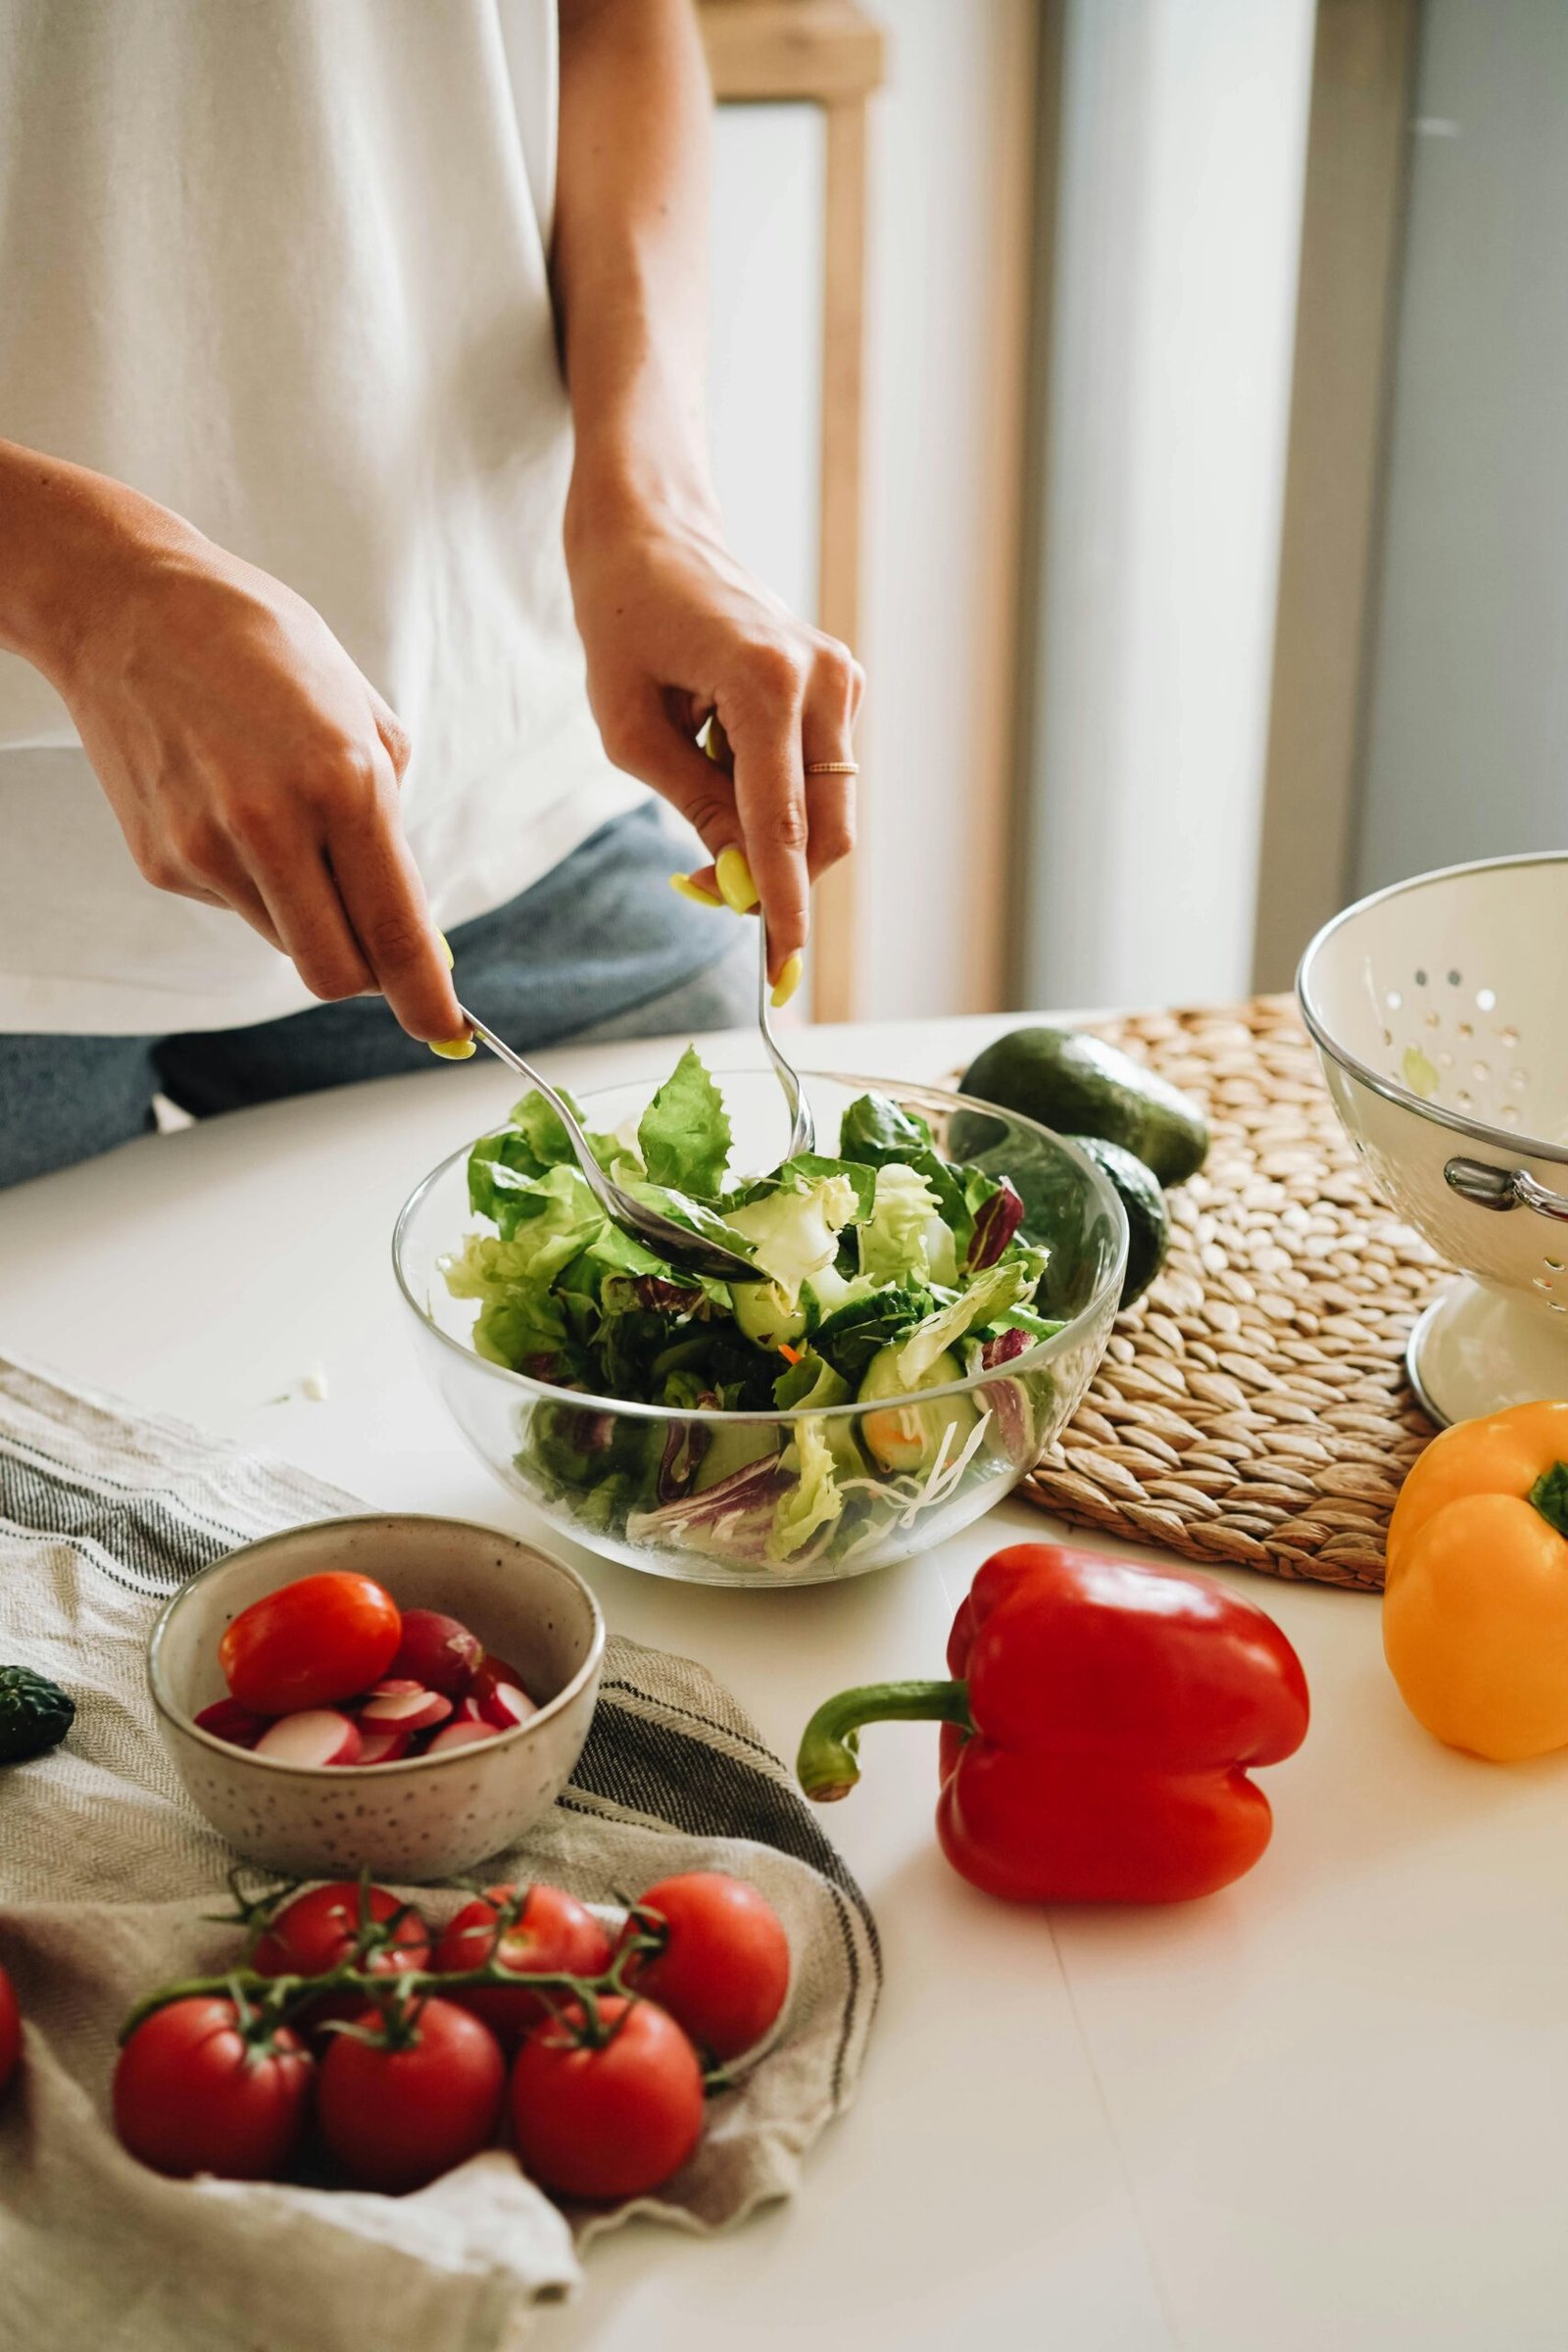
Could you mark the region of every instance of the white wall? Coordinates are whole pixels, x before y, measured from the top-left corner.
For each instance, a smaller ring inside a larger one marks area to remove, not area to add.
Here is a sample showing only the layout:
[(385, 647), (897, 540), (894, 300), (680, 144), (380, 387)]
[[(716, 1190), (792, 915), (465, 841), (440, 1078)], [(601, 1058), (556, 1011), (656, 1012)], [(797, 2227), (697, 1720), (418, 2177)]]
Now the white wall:
[[(1009, 17), (1035, 0), (878, 0), (890, 46), (890, 83), (872, 104), (861, 655), (871, 681), (858, 746), (862, 768), (860, 1007), (867, 1016), (941, 1012), (964, 1002), (965, 945), (955, 881), (965, 858), (964, 781), (977, 661), (974, 582), (981, 560), (971, 515), (985, 477), (986, 263), (990, 143)], [(802, 611), (813, 606), (820, 341), (820, 119), (808, 107), (721, 109), (716, 152), (712, 395), (714, 466), (736, 551)]]
[[(1054, 499), (1023, 1003), (1157, 1000), (1239, 993), (1248, 985), (1311, 51), (1312, 0), (1069, 0), (1052, 447)], [(861, 654), (871, 681), (862, 728), (861, 991), (867, 1016), (942, 1013), (965, 1003), (969, 943), (961, 917), (970, 741), (982, 675), (979, 508), (987, 477), (992, 139), (1025, 0), (876, 0), (889, 36), (889, 82), (872, 107), (865, 445), (866, 496)], [(713, 386), (715, 466), (737, 551), (804, 611), (814, 601), (822, 125), (808, 107), (723, 109), (717, 146)]]
[(1505, 852), (1561, 847), (1568, 835), (1568, 476), (1564, 452), (1568, 392), (1568, 11), (1559, 0), (1426, 0), (1419, 74), (1370, 714), (1355, 887), (1362, 891), (1439, 865)]
[(988, 257), (992, 129), (1003, 96), (999, 78), (1017, 45), (1007, 39), (1007, 18), (1030, 0), (878, 0), (890, 42), (890, 78), (873, 114), (866, 451), (867, 482), (863, 654), (870, 681), (862, 734), (865, 794), (861, 987), (865, 1016), (902, 1017), (954, 1010), (966, 1004), (966, 777), (983, 663), (977, 634), (985, 602), (976, 589), (984, 556), (973, 521), (987, 479)]
[(720, 108), (715, 125), (710, 258), (710, 445), (730, 542), (739, 558), (800, 612), (813, 612), (817, 571), (822, 318), (822, 232), (825, 134), (820, 110), (793, 104)]
[(1244, 995), (1249, 982), (1286, 445), (1313, 22), (1312, 0), (1070, 0), (1065, 51), (1054, 338), (1050, 410), (1050, 535), (1040, 664), (1041, 713), (1033, 765), (1024, 1000), (1045, 1004), (1179, 1002)]

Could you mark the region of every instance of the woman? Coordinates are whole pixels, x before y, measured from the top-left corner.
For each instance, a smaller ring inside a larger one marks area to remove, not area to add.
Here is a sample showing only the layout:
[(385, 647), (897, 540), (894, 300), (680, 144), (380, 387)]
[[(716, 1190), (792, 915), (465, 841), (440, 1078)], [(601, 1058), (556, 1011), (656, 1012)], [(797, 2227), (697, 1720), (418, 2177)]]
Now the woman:
[[(425, 1048), (469, 1053), (443, 932), (473, 1006), (525, 1049), (580, 1035), (717, 1026), (738, 1006), (734, 936), (721, 911), (761, 898), (778, 998), (798, 979), (811, 878), (850, 848), (858, 668), (844, 648), (793, 618), (727, 555), (703, 451), (704, 213), (709, 92), (689, 0), (0, 0), (0, 1184), (79, 1159), (146, 1129), (158, 1091), (199, 1113), (413, 1066)], [(645, 785), (695, 826), (714, 862), (668, 890), (668, 850)], [(731, 747), (732, 772), (696, 742), (710, 711)]]

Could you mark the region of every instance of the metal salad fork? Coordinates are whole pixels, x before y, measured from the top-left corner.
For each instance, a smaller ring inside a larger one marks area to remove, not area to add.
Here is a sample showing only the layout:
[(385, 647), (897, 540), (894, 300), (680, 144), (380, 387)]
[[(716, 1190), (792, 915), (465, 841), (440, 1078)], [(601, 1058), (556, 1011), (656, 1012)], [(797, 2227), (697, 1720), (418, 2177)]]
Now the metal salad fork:
[(727, 1283), (758, 1281), (758, 1270), (743, 1256), (693, 1232), (660, 1210), (639, 1201), (601, 1168), (576, 1118), (563, 1096), (534, 1067), (467, 1009), (459, 1007), (475, 1038), (542, 1096), (561, 1121), (586, 1183), (608, 1219), (672, 1264), (708, 1278)]
[(758, 1009), (760, 1034), (793, 1116), (786, 1159), (814, 1151), (814, 1121), (798, 1073), (777, 1043), (770, 1021), (770, 986), (768, 972), (768, 946), (765, 927), (760, 915), (758, 919), (760, 938), (759, 994)]
[[(568, 1102), (532, 1065), (466, 1007), (459, 1005), (464, 1019), (477, 1041), (542, 1095), (563, 1125), (583, 1177), (608, 1219), (674, 1265), (715, 1281), (754, 1283), (762, 1278), (749, 1259), (699, 1234), (635, 1198), (601, 1168)], [(769, 1020), (768, 959), (765, 933), (760, 918), (760, 946), (759, 1014), (762, 1037), (793, 1115), (788, 1157), (814, 1149), (814, 1124), (797, 1073), (776, 1043)]]

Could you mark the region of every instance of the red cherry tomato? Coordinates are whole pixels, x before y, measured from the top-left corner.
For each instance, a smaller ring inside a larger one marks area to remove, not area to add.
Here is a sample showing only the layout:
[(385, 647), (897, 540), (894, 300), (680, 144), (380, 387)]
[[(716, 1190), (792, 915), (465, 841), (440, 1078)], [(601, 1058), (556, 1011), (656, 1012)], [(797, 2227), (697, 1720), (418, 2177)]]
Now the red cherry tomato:
[(666, 2012), (650, 2001), (611, 1997), (597, 2004), (610, 2037), (596, 2047), (581, 2042), (582, 2011), (569, 2009), (534, 2028), (518, 2052), (512, 2077), (511, 2105), (517, 2150), (525, 2171), (540, 2184), (561, 2194), (591, 2199), (621, 2198), (651, 2191), (679, 2170), (698, 2144), (704, 2121), (704, 2090), (700, 2064), (690, 2041)]
[[(662, 1916), (666, 1939), (660, 1953), (628, 1963), (623, 1981), (665, 2008), (703, 2051), (721, 2064), (752, 2048), (772, 2026), (784, 2006), (789, 1984), (790, 1949), (787, 1935), (775, 1911), (754, 1886), (722, 1873), (693, 1872), (661, 1882), (640, 1898), (639, 1908)], [(633, 1918), (622, 1933), (622, 1945), (638, 1931)]]
[(306, 2120), (314, 2063), (295, 2034), (277, 2029), (270, 2053), (250, 2046), (239, 2029), (237, 2007), (228, 1999), (203, 1996), (178, 2000), (143, 2020), (120, 2054), (112, 2085), (115, 2126), (126, 2150), (156, 2171), (181, 2179), (202, 2172), (238, 2180), (281, 2179), (297, 2151)]
[(0, 2096), (4, 2093), (20, 2060), (22, 2043), (21, 2015), (14, 1987), (4, 1968), (0, 1966)]
[[(253, 1966), (267, 1977), (322, 1974), (353, 1960), (360, 1931), (361, 1891), (358, 1882), (341, 1882), (314, 1887), (281, 1907), (256, 1948)], [(429, 1929), (419, 1913), (383, 1887), (369, 1886), (366, 1903), (372, 1922), (385, 1921), (404, 1910), (390, 1942), (377, 1947), (361, 1964), (370, 1974), (394, 1974), (401, 1970), (426, 1970), (432, 1950)], [(364, 2007), (364, 1995), (351, 1992), (340, 1997), (328, 1996), (310, 2006), (306, 2020), (314, 2030), (331, 2019), (356, 2017)]]
[(382, 1678), (398, 1648), (401, 1637), (401, 1615), (387, 1592), (366, 1576), (344, 1572), (326, 1572), (302, 1579), (257, 1600), (227, 1627), (220, 1642), (220, 1662), (234, 1700), (259, 1714), (270, 1716), (326, 1707), (359, 1693)]
[[(346, 2034), (335, 2034), (320, 2073), (317, 2114), (326, 2146), (353, 2184), (393, 2194), (416, 2189), (485, 2148), (494, 2135), (506, 2085), (506, 2063), (495, 2037), (480, 2021), (446, 1999), (429, 1998), (417, 2010), (415, 2040), (404, 2048), (364, 2041)], [(364, 2011), (357, 2023), (373, 2030), (379, 2022), (374, 2011)]]
[[(494, 1955), (504, 1967), (521, 1972), (564, 1972), (586, 1978), (601, 1975), (611, 1963), (611, 1940), (603, 1926), (583, 1904), (559, 1888), (537, 1885), (529, 1886), (523, 1908), (496, 1950), (499, 1908), (515, 1890), (497, 1886), (460, 1911), (446, 1928), (437, 1950), (437, 1967), (444, 1972), (481, 1967)], [(550, 2011), (540, 1993), (481, 1987), (453, 1991), (451, 1997), (482, 2019), (511, 2045)]]

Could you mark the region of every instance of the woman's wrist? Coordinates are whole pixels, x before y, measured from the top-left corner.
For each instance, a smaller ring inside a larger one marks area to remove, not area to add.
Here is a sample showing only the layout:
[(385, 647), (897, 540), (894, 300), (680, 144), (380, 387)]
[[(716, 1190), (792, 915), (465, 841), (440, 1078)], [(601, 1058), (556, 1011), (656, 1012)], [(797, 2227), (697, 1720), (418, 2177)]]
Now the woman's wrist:
[(651, 529), (681, 528), (716, 538), (722, 536), (722, 516), (705, 461), (692, 449), (686, 436), (662, 435), (642, 437), (602, 432), (578, 436), (564, 517), (564, 542), (568, 564), (608, 537), (634, 537)]
[(21, 656), (63, 691), (78, 666), (82, 648), (125, 598), (148, 565), (177, 555), (200, 537), (174, 514), (107, 477), (12, 444), (0, 444), (0, 646)]

